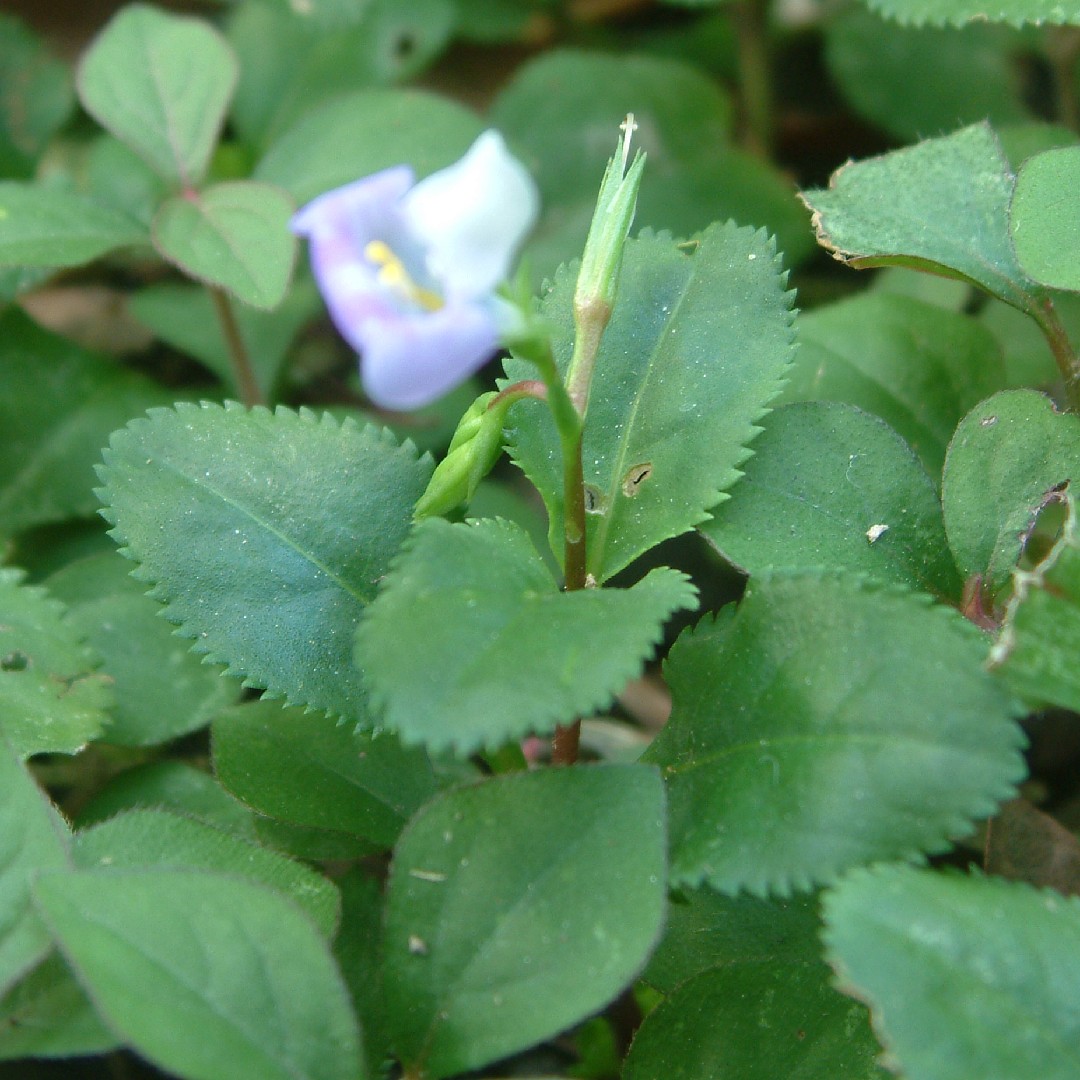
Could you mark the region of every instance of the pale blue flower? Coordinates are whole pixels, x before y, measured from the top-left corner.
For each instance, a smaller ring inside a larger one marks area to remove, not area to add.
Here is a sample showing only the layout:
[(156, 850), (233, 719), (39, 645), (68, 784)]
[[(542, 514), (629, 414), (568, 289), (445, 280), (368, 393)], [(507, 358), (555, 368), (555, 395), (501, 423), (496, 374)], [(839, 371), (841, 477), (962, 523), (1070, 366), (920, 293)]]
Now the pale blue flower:
[(490, 130), (481, 135), (461, 160), (417, 183), (409, 166), (393, 167), (320, 196), (299, 211), (292, 220), (293, 231), (309, 239), (311, 265), (333, 321), (347, 341), (361, 354), (362, 383), (370, 399), (382, 408), (412, 410), (433, 401), (481, 367), (516, 321), (516, 311), (493, 292), (508, 275), (516, 250), (535, 221), (539, 203), (536, 188), (526, 169), (508, 152), (499, 133)]

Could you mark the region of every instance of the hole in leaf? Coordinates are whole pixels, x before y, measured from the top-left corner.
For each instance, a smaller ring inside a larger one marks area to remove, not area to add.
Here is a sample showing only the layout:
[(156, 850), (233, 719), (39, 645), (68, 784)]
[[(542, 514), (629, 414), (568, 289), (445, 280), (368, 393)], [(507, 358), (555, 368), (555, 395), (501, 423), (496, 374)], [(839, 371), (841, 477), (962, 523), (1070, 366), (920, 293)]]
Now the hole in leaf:
[(586, 484), (584, 487), (584, 492), (585, 512), (591, 514), (602, 514), (606, 513), (606, 501), (602, 493), (595, 486)]
[(30, 665), (30, 658), (24, 653), (18, 650), (14, 650), (0, 658), (0, 671), (12, 672), (25, 671)]
[(624, 475), (621, 486), (624, 495), (630, 498), (636, 497), (642, 484), (652, 475), (653, 469), (651, 462), (645, 462), (631, 466)]

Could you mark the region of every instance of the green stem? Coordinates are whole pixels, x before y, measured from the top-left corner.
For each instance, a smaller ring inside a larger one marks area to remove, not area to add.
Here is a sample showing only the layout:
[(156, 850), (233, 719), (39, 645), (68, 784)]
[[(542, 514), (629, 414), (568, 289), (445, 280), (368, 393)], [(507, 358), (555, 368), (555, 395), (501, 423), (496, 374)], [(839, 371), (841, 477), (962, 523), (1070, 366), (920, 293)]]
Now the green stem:
[[(545, 348), (534, 350), (529, 357), (537, 366), (547, 390), (547, 399), (559, 437), (563, 464), (564, 587), (568, 592), (586, 587), (586, 525), (582, 453), (583, 415), (572, 399), (559, 374), (549, 342)], [(552, 764), (569, 765), (577, 761), (580, 736), (580, 719), (571, 724), (558, 726), (553, 737)]]
[(249, 407), (267, 404), (259, 386), (245, 345), (242, 338), (229, 295), (221, 287), (207, 286), (219, 320), (227, 346), (238, 392), (243, 404)]
[(772, 150), (773, 126), (772, 77), (768, 43), (767, 8), (766, 0), (741, 0), (730, 8), (738, 43), (738, 53), (740, 94), (745, 127), (743, 139), (746, 148), (761, 157), (768, 158)]
[(1046, 298), (1032, 313), (1047, 341), (1064, 382), (1064, 389), (1067, 408), (1074, 413), (1080, 414), (1080, 358), (1072, 345), (1050, 298)]

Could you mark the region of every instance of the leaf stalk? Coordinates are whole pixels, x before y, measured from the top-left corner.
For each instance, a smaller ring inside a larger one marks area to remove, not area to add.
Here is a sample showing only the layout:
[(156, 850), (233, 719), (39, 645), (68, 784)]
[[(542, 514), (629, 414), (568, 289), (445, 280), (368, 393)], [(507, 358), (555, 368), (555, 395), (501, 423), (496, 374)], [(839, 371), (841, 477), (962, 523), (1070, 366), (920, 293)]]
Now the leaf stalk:
[(266, 401), (255, 375), (248, 351), (242, 337), (234, 312), (231, 298), (225, 290), (217, 286), (207, 286), (211, 298), (226, 342), (238, 393), (243, 404), (249, 408), (258, 405), (265, 405)]
[(1063, 380), (1066, 406), (1071, 413), (1080, 414), (1080, 358), (1072, 344), (1051, 299), (1047, 297), (1037, 306), (1033, 308), (1032, 314), (1043, 333), (1047, 341)]

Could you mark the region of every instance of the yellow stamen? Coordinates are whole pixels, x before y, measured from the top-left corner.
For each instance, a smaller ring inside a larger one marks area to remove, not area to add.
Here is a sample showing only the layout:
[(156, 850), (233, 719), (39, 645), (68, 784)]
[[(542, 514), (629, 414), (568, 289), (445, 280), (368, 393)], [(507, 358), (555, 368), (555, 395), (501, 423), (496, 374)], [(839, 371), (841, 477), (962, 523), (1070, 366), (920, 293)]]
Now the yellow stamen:
[(442, 299), (434, 292), (417, 285), (409, 275), (401, 260), (384, 241), (374, 240), (365, 245), (363, 256), (380, 268), (377, 277), (381, 283), (395, 290), (407, 299), (430, 311), (439, 310), (443, 305)]

